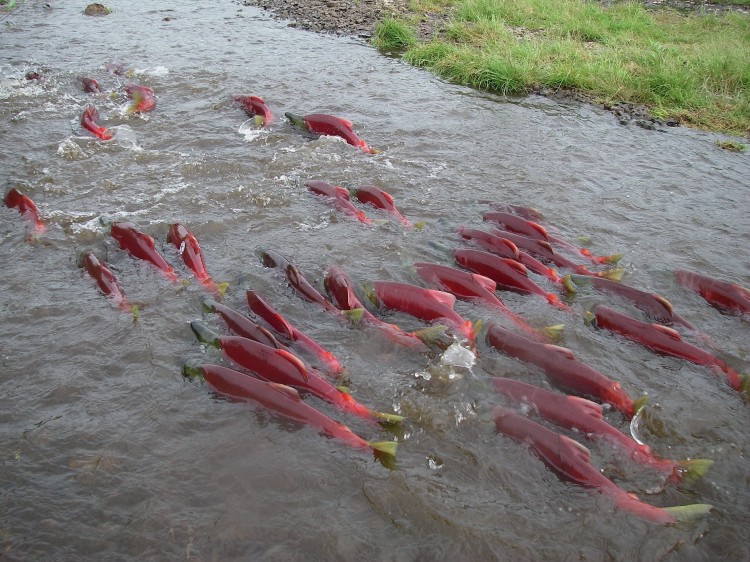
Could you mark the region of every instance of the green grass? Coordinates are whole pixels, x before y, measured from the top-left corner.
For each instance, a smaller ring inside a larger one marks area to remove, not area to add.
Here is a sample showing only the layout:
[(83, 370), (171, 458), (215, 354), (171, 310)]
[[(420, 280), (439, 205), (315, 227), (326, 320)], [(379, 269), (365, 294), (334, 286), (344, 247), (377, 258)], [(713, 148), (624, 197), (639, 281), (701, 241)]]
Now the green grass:
[[(734, 13), (719, 15), (687, 15), (668, 10), (653, 12), (645, 10), (639, 3), (616, 3), (606, 7), (594, 1), (578, 0), (442, 0), (438, 3), (427, 0), (414, 0), (410, 13), (398, 20), (390, 18), (377, 27), (373, 42), (381, 49), (399, 51), (408, 63), (427, 68), (454, 82), (505, 94), (520, 94), (540, 87), (584, 90), (603, 103), (626, 102), (647, 105), (657, 117), (673, 119), (701, 128), (745, 135), (750, 134), (750, 16)], [(427, 13), (448, 16), (433, 38), (417, 39), (417, 22)]]

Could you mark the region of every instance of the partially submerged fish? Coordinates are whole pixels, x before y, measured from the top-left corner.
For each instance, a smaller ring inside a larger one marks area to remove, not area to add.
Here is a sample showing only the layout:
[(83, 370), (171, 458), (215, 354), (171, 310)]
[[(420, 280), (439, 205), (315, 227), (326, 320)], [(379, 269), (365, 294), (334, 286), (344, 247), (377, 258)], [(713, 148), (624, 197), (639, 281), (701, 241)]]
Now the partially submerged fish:
[(343, 372), (343, 368), (335, 355), (321, 346), (303, 332), (295, 327), (253, 290), (247, 290), (246, 297), (249, 309), (264, 321), (281, 337), (291, 344), (296, 345), (305, 352), (318, 368), (323, 369), (332, 374), (339, 375)]
[(95, 106), (89, 104), (84, 109), (81, 116), (80, 121), (81, 126), (88, 131), (101, 140), (110, 140), (113, 136), (111, 132), (106, 128), (98, 125), (99, 113)]
[(394, 460), (397, 446), (396, 441), (370, 442), (364, 440), (343, 424), (330, 418), (318, 410), (301, 400), (298, 392), (290, 386), (264, 381), (247, 374), (220, 365), (186, 363), (183, 367), (183, 375), (191, 379), (203, 378), (212, 390), (220, 395), (236, 401), (256, 403), (284, 417), (317, 428), (320, 433), (357, 449), (371, 449), (376, 456), (383, 455)]
[(247, 114), (249, 116), (253, 118), (258, 126), (264, 127), (270, 124), (273, 120), (273, 116), (271, 111), (265, 103), (263, 99), (258, 96), (251, 95), (249, 96), (240, 96), (235, 98), (235, 101), (241, 105)]
[(102, 293), (110, 298), (114, 304), (124, 311), (132, 312), (132, 308), (127, 302), (125, 296), (120, 287), (117, 279), (110, 269), (105, 265), (90, 251), (86, 251), (81, 257), (81, 265), (84, 269), (95, 282)]
[(611, 331), (639, 344), (658, 354), (684, 359), (698, 365), (707, 366), (713, 373), (718, 369), (724, 376), (728, 385), (739, 392), (746, 392), (750, 390), (750, 375), (740, 375), (720, 359), (708, 352), (681, 339), (679, 333), (668, 327), (658, 324), (650, 324), (633, 318), (602, 305), (597, 305), (592, 309), (590, 321), (595, 327)]
[(207, 289), (215, 293), (219, 292), (211, 276), (208, 274), (202, 252), (195, 236), (182, 225), (178, 223), (174, 223), (169, 226), (169, 230), (167, 236), (167, 242), (172, 244), (176, 248), (184, 263), (192, 272), (201, 285)]
[(33, 201), (26, 195), (22, 193), (16, 188), (11, 188), (6, 194), (3, 200), (6, 207), (10, 208), (14, 208), (32, 223), (32, 234), (41, 234), (45, 232), (46, 226), (41, 219), (37, 208)]
[(413, 226), (411, 222), (399, 212), (394, 203), (393, 197), (388, 193), (374, 186), (360, 186), (353, 191), (354, 195), (358, 201), (365, 204), (369, 204), (394, 216), (400, 223), (409, 228)]
[(503, 258), (489, 252), (471, 249), (454, 250), (453, 256), (456, 263), (460, 266), (491, 279), (496, 283), (498, 289), (511, 291), (523, 294), (540, 296), (553, 306), (562, 310), (570, 311), (569, 307), (560, 301), (557, 296), (545, 290), (528, 277), (528, 272), (525, 266), (519, 262), (508, 258)]
[(694, 272), (683, 270), (677, 270), (674, 275), (677, 282), (685, 288), (697, 293), (702, 297), (712, 306), (723, 312), (733, 314), (746, 315), (750, 314), (750, 290), (737, 284), (716, 279)]
[(495, 294), (496, 284), (493, 280), (478, 274), (463, 271), (450, 267), (437, 264), (422, 262), (417, 262), (414, 264), (418, 276), (427, 284), (436, 289), (448, 292), (460, 299), (470, 302), (480, 303), (499, 311), (520, 328), (536, 338), (545, 339), (558, 335), (561, 330), (562, 326), (549, 327), (553, 330), (538, 330), (525, 322), (521, 317), (510, 310)]
[(645, 404), (645, 396), (634, 401), (619, 384), (603, 374), (577, 359), (569, 349), (529, 339), (513, 333), (492, 322), (486, 332), (486, 344), (508, 355), (540, 367), (554, 384), (561, 388), (580, 395), (594, 398), (609, 404), (630, 419)]
[(493, 414), (496, 430), (519, 442), (527, 444), (546, 466), (564, 480), (587, 488), (591, 488), (611, 498), (616, 506), (648, 521), (659, 524), (668, 524), (705, 515), (713, 508), (708, 504), (699, 504), (662, 508), (653, 506), (638, 499), (601, 474), (599, 470), (591, 464), (590, 452), (584, 446), (568, 437), (550, 430), (533, 421), (510, 410), (498, 406), (494, 408)]
[(84, 92), (89, 93), (101, 93), (100, 87), (98, 83), (95, 79), (87, 77), (81, 76), (80, 75), (79, 80), (81, 81)]
[(160, 253), (155, 248), (155, 243), (152, 237), (139, 231), (133, 224), (126, 222), (112, 223), (110, 230), (111, 235), (118, 243), (121, 248), (135, 257), (150, 263), (162, 272), (167, 279), (173, 282), (177, 282), (178, 278), (172, 267), (166, 261)]
[(395, 325), (383, 321), (372, 314), (359, 299), (355, 293), (351, 280), (340, 266), (332, 265), (325, 271), (324, 282), (327, 291), (338, 308), (346, 312), (353, 322), (362, 323), (381, 332), (390, 340), (396, 343), (420, 352), (428, 352), (428, 347), (422, 339), (413, 333), (405, 332)]
[(311, 193), (329, 198), (335, 207), (348, 215), (356, 218), (361, 222), (366, 224), (372, 222), (363, 211), (359, 210), (351, 203), (349, 193), (346, 189), (340, 186), (335, 186), (322, 181), (315, 180), (305, 181), (305, 185)]
[(691, 480), (702, 477), (714, 462), (706, 459), (694, 459), (682, 461), (674, 461), (656, 456), (647, 445), (640, 444), (605, 421), (603, 417), (603, 409), (601, 405), (577, 396), (559, 394), (509, 378), (491, 377), (490, 382), (494, 389), (516, 404), (528, 406), (541, 417), (561, 427), (575, 431), (589, 438), (602, 438), (627, 453), (633, 461), (662, 473), (668, 481), (677, 482), (684, 479)]
[(199, 322), (193, 321), (191, 327), (198, 340), (205, 344), (220, 349), (227, 358), (243, 368), (255, 373), (259, 377), (268, 381), (288, 385), (309, 393), (331, 404), (348, 413), (370, 420), (389, 422), (398, 422), (404, 419), (400, 416), (376, 412), (367, 408), (358, 402), (349, 394), (335, 387), (316, 373), (307, 369), (301, 360), (286, 350), (273, 348), (247, 338), (236, 336), (220, 336)]
[(292, 124), (312, 133), (320, 135), (336, 136), (341, 138), (351, 145), (357, 147), (364, 152), (370, 154), (377, 154), (380, 152), (371, 148), (353, 132), (351, 121), (327, 114), (311, 114), (303, 116), (288, 112), (285, 114)]
[(125, 91), (133, 101), (126, 107), (126, 112), (131, 113), (136, 113), (149, 112), (155, 108), (157, 103), (157, 99), (152, 89), (141, 85), (131, 84), (125, 87)]
[(450, 329), (473, 345), (475, 338), (475, 333), (471, 322), (462, 318), (453, 308), (456, 298), (452, 294), (436, 290), (428, 289), (407, 283), (391, 281), (374, 281), (372, 285), (372, 292), (373, 302), (380, 307), (403, 312), (429, 323), (444, 324), (448, 325)]

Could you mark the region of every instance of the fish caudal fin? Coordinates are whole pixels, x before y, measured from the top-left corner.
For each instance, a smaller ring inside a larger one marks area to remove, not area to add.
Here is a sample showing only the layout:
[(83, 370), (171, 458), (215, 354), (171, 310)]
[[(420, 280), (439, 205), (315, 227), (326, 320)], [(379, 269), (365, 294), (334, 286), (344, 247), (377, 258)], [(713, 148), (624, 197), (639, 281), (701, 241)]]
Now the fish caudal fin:
[(404, 421), (405, 418), (401, 415), (384, 413), (370, 410), (370, 412), (373, 418), (374, 418), (382, 425), (395, 425), (399, 424)]
[(707, 459), (691, 459), (687, 460), (679, 461), (675, 464), (677, 464), (683, 475), (682, 479), (688, 483), (693, 482), (703, 477), (705, 474), (714, 463), (714, 461)]
[(565, 324), (558, 324), (544, 327), (540, 330), (545, 337), (551, 341), (556, 341), (562, 338), (563, 333)]
[(379, 442), (368, 442), (368, 444), (372, 449), (375, 456), (382, 464), (388, 468), (394, 468), (398, 443), (394, 441), (383, 441)]
[(691, 505), (667, 507), (663, 509), (672, 515), (677, 522), (688, 522), (706, 516), (713, 508), (713, 506), (708, 504), (689, 504)]

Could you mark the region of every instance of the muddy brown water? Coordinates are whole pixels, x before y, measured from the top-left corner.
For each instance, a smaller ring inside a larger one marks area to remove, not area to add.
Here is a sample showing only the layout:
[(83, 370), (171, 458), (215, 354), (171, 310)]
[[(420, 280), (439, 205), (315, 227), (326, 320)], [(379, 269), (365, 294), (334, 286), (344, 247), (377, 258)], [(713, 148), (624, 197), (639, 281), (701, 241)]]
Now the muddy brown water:
[[(748, 372), (749, 324), (718, 312), (674, 283), (672, 271), (684, 267), (750, 285), (749, 156), (719, 150), (714, 135), (681, 129), (658, 132), (620, 126), (604, 111), (537, 98), (504, 99), (458, 87), (380, 55), (362, 42), (297, 31), (253, 8), (221, 3), (112, 1), (110, 17), (85, 18), (78, 3), (24, 3), (0, 32), (0, 170), (4, 191), (16, 186), (34, 199), (49, 229), (35, 244), (26, 241), (26, 224), (15, 210), (0, 208), (0, 363), (0, 553), (8, 560), (355, 560), (747, 560), (750, 522), (748, 408), (738, 395), (701, 367), (663, 357), (583, 325), (583, 308), (595, 300), (638, 313), (606, 295), (580, 294), (567, 314), (535, 299), (501, 292), (506, 304), (533, 324), (566, 323), (564, 343), (582, 359), (618, 380), (632, 395), (649, 394), (650, 402), (639, 437), (667, 458), (711, 458), (715, 464), (701, 481), (670, 486), (599, 444), (583, 440), (606, 476), (655, 506), (711, 503), (710, 516), (688, 525), (656, 526), (615, 508), (605, 497), (562, 482), (523, 446), (495, 433), (489, 411), (503, 401), (486, 384), (491, 373), (549, 387), (541, 371), (480, 345), (475, 366), (450, 365), (440, 354), (421, 356), (395, 349), (371, 333), (342, 323), (302, 300), (254, 256), (259, 247), (285, 254), (318, 287), (328, 264), (339, 264), (360, 284), (377, 278), (414, 282), (413, 261), (450, 264), (450, 249), (462, 246), (453, 231), (460, 224), (479, 227), (489, 199), (542, 209), (548, 226), (564, 238), (587, 236), (595, 253), (623, 252), (624, 282), (669, 297), (677, 311), (706, 332), (734, 368)], [(197, 236), (214, 278), (231, 283), (222, 302), (245, 312), (244, 289), (254, 288), (289, 318), (341, 358), (355, 398), (376, 409), (408, 416), (401, 431), (383, 430), (309, 400), (368, 439), (399, 441), (397, 468), (389, 471), (365, 452), (351, 449), (257, 409), (216, 399), (203, 385), (183, 381), (179, 367), (188, 359), (220, 360), (194, 340), (188, 322), (201, 318), (217, 331), (224, 327), (200, 310), (204, 293), (164, 241), (171, 222), (181, 222)], [(426, 226), (414, 232), (368, 209), (377, 222), (367, 227), (337, 212), (302, 186), (310, 178), (350, 186), (374, 184), (391, 192), (403, 213)], [(128, 220), (150, 235), (188, 285), (176, 286), (116, 248), (101, 221)], [(351, 119), (359, 136), (383, 152), (371, 157), (334, 138), (310, 139), (284, 122), (284, 111), (333, 113)], [(129, 299), (141, 305), (137, 323), (112, 305), (77, 266), (77, 255), (91, 248), (112, 267)], [(134, 81), (155, 89), (157, 109), (144, 116), (122, 115), (122, 85)], [(260, 133), (230, 101), (239, 94), (261, 94), (278, 118)], [(98, 106), (102, 124), (116, 130), (115, 140), (102, 144), (79, 127), (80, 113), (87, 102)], [(115, 97), (82, 93), (79, 75), (94, 77)], [(455, 304), (465, 318), (491, 320), (494, 313), (466, 303)], [(133, 70), (132, 78), (111, 76), (103, 67), (117, 60)], [(402, 314), (383, 317), (412, 330), (424, 325)], [(625, 432), (631, 430), (619, 413), (607, 412), (606, 419)], [(40, 82), (23, 78), (32, 69), (44, 75)]]

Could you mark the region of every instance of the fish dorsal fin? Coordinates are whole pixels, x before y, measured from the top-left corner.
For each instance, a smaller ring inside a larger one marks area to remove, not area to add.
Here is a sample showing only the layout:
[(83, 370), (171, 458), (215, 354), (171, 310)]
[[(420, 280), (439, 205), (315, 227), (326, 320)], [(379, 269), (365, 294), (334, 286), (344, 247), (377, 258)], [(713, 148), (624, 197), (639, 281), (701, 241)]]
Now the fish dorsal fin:
[(510, 267), (516, 270), (521, 274), (528, 277), (528, 271), (526, 267), (521, 263), (512, 259), (506, 258), (505, 263)]
[(664, 297), (660, 295), (656, 294), (652, 294), (655, 300), (662, 304), (668, 311), (671, 315), (673, 312), (673, 308), (671, 303)]
[(554, 254), (555, 253), (550, 243), (546, 241), (541, 240), (537, 240), (536, 242), (550, 252)]
[(513, 255), (520, 259), (520, 252), (516, 244), (509, 240), (502, 237), (501, 241), (503, 244), (507, 246)]
[(349, 191), (346, 189), (340, 186), (336, 185), (334, 189), (338, 197), (345, 200), (350, 200)]
[(567, 400), (585, 414), (597, 419), (603, 419), (603, 409), (601, 405), (585, 398), (577, 396), (568, 395)]
[(394, 204), (394, 200), (392, 196), (388, 193), (384, 191), (381, 190), (380, 192), (383, 197), (388, 203), (392, 205)]
[(342, 118), (340, 118), (341, 123), (347, 127), (351, 129), (353, 127), (353, 123), (350, 121), (346, 119)]
[(672, 339), (677, 341), (681, 341), (681, 337), (677, 331), (669, 327), (658, 324), (652, 324), (652, 327), (656, 330), (661, 332), (666, 335)]
[(251, 100), (260, 103), (264, 103), (264, 101), (261, 97), (254, 95), (252, 95), (248, 97)]
[(275, 383), (267, 383), (269, 386), (278, 392), (295, 401), (300, 402), (301, 398), (297, 390), (289, 386), (283, 384)]
[(309, 373), (307, 369), (300, 359), (294, 355), (290, 352), (284, 349), (275, 349), (274, 351), (277, 355), (282, 357), (294, 366), (300, 373), (306, 382), (309, 378)]
[(434, 299), (446, 306), (453, 307), (456, 301), (456, 297), (449, 293), (443, 291), (432, 289), (426, 289), (427, 293)]
[(493, 280), (480, 274), (472, 273), (471, 276), (473, 280), (485, 289), (493, 293), (496, 289), (496, 282)]
[(544, 344), (545, 349), (549, 350), (551, 352), (556, 353), (565, 357), (569, 359), (576, 359), (573, 353), (570, 349), (552, 344)]
[(528, 226), (534, 229), (535, 230), (546, 239), (548, 239), (548, 234), (545, 228), (541, 225), (532, 221), (526, 221)]
[[(590, 464), (591, 455), (590, 450), (577, 441), (564, 435), (560, 435), (559, 437), (561, 445), (568, 445), (569, 446), (566, 450), (571, 451), (576, 457)], [(563, 447), (561, 446), (561, 456), (563, 453)]]

